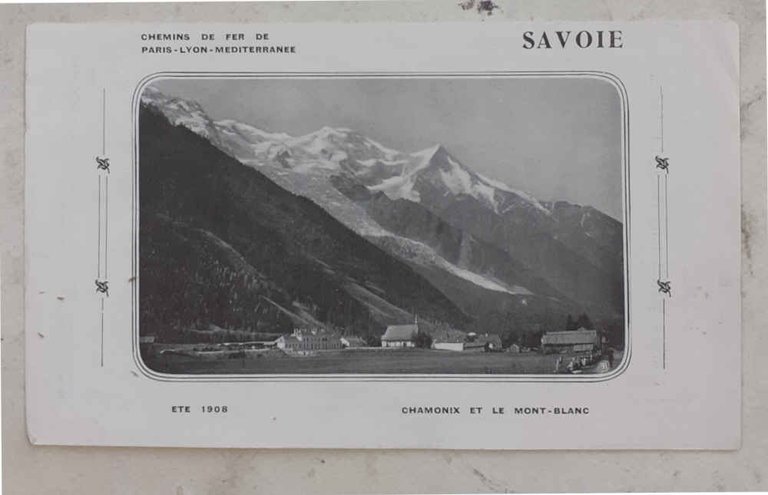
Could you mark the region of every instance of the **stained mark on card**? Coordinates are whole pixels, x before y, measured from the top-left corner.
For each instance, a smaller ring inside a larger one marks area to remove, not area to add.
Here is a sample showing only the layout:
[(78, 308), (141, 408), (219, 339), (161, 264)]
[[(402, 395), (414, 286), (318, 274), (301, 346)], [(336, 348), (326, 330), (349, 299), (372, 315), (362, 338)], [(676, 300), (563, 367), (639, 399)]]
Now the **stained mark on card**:
[(484, 486), (494, 491), (503, 491), (506, 493), (510, 493), (507, 487), (501, 484), (490, 478), (484, 473), (475, 467), (474, 466), (470, 466), (475, 477), (477, 477)]
[(744, 206), (742, 206), (741, 213), (742, 239), (742, 243), (745, 256), (748, 262), (748, 270), (751, 275), (753, 272), (753, 268), (751, 260), (752, 256), (752, 230), (753, 224), (751, 216), (746, 210)]
[(484, 16), (488, 16), (493, 15), (494, 10), (501, 8), (496, 3), (491, 0), (462, 0), (458, 2), (459, 7), (463, 10), (476, 10), (477, 13)]

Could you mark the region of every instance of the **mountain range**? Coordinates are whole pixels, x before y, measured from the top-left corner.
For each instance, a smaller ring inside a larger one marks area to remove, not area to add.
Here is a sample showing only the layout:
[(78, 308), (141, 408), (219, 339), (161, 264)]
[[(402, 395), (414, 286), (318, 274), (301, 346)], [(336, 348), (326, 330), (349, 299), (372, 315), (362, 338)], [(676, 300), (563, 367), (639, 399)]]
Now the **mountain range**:
[[(327, 324), (379, 333), (385, 324), (407, 321), (415, 316), (437, 325), (499, 333), (561, 326), (566, 314), (589, 313), (595, 321), (623, 321), (623, 228), (620, 222), (592, 207), (561, 201), (544, 201), (481, 174), (461, 162), (442, 144), (411, 153), (392, 149), (352, 129), (326, 127), (302, 136), (266, 131), (240, 121), (211, 119), (198, 103), (168, 96), (149, 86), (143, 93), (140, 131), (142, 287), (159, 276), (143, 269), (145, 241), (154, 250), (147, 254), (155, 271), (168, 272), (177, 251), (200, 251), (195, 260), (206, 259), (235, 278), (250, 273), (263, 284), (251, 294), (253, 307), (271, 308), (257, 325), (229, 320), (234, 309), (220, 309), (223, 315), (202, 317), (169, 325), (238, 325), (261, 331), (271, 326)], [(248, 300), (230, 284), (215, 304), (202, 288), (203, 284), (228, 286), (202, 264), (199, 273), (177, 275), (179, 284), (199, 280), (197, 307), (225, 306), (224, 300)], [(319, 241), (312, 231), (317, 225), (303, 225), (309, 218), (320, 219), (334, 233)], [(330, 281), (347, 302), (326, 301), (323, 288)], [(266, 200), (276, 198), (291, 204), (292, 208), (277, 208)], [(167, 292), (152, 285), (147, 290), (148, 297)], [(382, 266), (397, 267), (396, 273), (386, 273)], [(183, 300), (173, 314), (181, 314)], [(210, 204), (201, 216), (201, 204)], [(275, 303), (265, 305), (262, 296)], [(318, 290), (306, 292), (314, 283)], [(249, 312), (245, 302), (240, 312)]]

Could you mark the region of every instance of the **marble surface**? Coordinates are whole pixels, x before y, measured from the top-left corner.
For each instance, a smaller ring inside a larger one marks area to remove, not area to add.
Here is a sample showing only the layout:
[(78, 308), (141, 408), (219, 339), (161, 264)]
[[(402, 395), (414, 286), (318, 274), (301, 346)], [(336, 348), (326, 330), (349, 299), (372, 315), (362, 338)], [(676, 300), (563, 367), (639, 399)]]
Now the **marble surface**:
[[(714, 0), (541, 0), (497, 1), (503, 9), (482, 20), (475, 11), (463, 11), (454, 0), (417, 2), (306, 3), (301, 5), (228, 3), (192, 4), (1, 5), (0, 10), (0, 218), (2, 289), (2, 378), (3, 486), (7, 494), (208, 494), (279, 493), (378, 493), (527, 492), (768, 490), (768, 368), (760, 358), (768, 348), (766, 289), (766, 189), (765, 4), (759, 0), (738, 1)], [(735, 452), (574, 452), (246, 450), (32, 447), (27, 440), (24, 423), (23, 203), (24, 197), (24, 38), (26, 25), (31, 22), (182, 21), (254, 22), (267, 21), (451, 21), (497, 22), (504, 20), (555, 20), (731, 19), (740, 25), (741, 63), (743, 290), (743, 447)]]

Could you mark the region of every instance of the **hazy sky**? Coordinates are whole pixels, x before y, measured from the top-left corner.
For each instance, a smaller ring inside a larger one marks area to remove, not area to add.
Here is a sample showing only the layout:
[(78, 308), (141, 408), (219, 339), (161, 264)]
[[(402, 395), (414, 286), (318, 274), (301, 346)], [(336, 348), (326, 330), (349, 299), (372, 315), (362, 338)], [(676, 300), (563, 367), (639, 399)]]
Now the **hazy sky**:
[(564, 200), (595, 207), (617, 219), (622, 219), (620, 99), (616, 91), (608, 82), (596, 79), (544, 77), (540, 78), (366, 79), (175, 79), (156, 82), (154, 86), (166, 94), (196, 100), (213, 119), (234, 119), (269, 131), (303, 135), (325, 126), (353, 128), (386, 146), (406, 152), (416, 151), (441, 143), (466, 166), (515, 188), (524, 190), (543, 200)]

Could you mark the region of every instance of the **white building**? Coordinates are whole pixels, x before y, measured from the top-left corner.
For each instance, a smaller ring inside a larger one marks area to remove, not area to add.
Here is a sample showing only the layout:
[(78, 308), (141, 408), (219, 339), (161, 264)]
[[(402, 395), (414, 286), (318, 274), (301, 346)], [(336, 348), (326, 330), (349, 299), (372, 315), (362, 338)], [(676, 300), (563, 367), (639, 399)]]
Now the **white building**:
[(400, 325), (389, 325), (381, 339), (382, 347), (415, 347), (415, 341), (416, 337), (419, 333), (419, 328), (417, 323), (412, 324)]
[(358, 348), (367, 346), (366, 342), (360, 337), (356, 336), (345, 336), (340, 339), (343, 347), (348, 348)]
[(438, 350), (459, 351), (463, 351), (467, 336), (464, 332), (456, 331), (444, 331), (446, 332), (441, 332), (433, 336), (432, 348)]
[(434, 349), (456, 351), (485, 351), (489, 352), (501, 350), (502, 346), (501, 338), (497, 335), (491, 334), (478, 335), (473, 332), (465, 335), (458, 332), (454, 332), (441, 335), (435, 336), (432, 346)]
[(283, 335), (276, 340), (277, 347), (284, 350), (299, 351), (330, 350), (342, 349), (342, 343), (340, 338), (337, 334), (326, 331), (322, 329), (295, 329), (292, 335)]
[(439, 350), (460, 351), (464, 351), (464, 342), (433, 342), (432, 348)]

